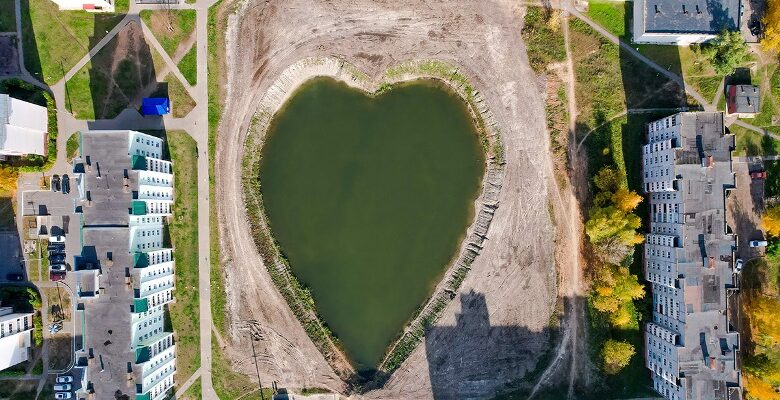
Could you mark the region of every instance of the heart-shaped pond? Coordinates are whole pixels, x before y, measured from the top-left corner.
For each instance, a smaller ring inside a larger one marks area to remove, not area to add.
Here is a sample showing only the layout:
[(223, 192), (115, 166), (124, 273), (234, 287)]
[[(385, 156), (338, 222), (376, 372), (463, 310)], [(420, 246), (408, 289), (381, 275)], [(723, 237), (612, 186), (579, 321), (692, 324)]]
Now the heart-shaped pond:
[(359, 370), (370, 370), (377, 366), (387, 346), (426, 299), (455, 255), (471, 221), (485, 166), (485, 160), (476, 130), (464, 101), (443, 84), (433, 81), (417, 81), (399, 85), (375, 98), (330, 78), (316, 78), (304, 84), (275, 116), (269, 128), (260, 168), (260, 181), (265, 209), (273, 233), (296, 276), (311, 289), (318, 311), (341, 342), (347, 354)]

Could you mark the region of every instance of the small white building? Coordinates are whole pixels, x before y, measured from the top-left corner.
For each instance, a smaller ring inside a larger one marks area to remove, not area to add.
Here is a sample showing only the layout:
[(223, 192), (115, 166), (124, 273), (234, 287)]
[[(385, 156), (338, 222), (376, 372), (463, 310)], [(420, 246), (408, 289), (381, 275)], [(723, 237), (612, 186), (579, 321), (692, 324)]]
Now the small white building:
[(0, 307), (0, 371), (28, 360), (31, 346), (31, 334), (33, 326), (32, 319), (33, 313), (14, 313), (12, 307)]
[(51, 0), (56, 3), (61, 11), (66, 10), (84, 10), (90, 12), (115, 12), (115, 0)]
[(47, 108), (13, 98), (6, 94), (0, 94), (0, 155), (18, 156), (31, 154), (46, 155), (46, 148), (48, 124), (48, 117)]

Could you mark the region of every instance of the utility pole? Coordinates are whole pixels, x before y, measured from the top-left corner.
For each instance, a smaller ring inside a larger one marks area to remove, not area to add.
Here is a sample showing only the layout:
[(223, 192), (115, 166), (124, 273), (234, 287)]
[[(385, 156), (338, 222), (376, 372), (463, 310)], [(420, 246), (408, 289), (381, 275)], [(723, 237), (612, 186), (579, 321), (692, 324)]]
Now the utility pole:
[(253, 355), (255, 363), (256, 371), (258, 382), (260, 394), (260, 399), (265, 400), (262, 388), (262, 384), (260, 379), (259, 370), (259, 364), (258, 366), (257, 356), (255, 348), (254, 343), (256, 340), (250, 332), (250, 338), (252, 345)]

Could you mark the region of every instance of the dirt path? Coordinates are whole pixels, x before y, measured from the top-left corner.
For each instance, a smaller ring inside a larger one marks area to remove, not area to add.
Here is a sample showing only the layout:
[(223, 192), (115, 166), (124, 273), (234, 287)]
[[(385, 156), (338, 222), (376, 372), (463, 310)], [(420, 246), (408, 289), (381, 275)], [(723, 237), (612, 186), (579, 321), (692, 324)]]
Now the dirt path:
[[(240, 332), (249, 323), (262, 327), (265, 335), (257, 345), (262, 381), (278, 381), (281, 388), (323, 387), (341, 391), (346, 387), (313, 345), (272, 282), (253, 243), (244, 208), (240, 174), (226, 171), (240, 171), (245, 135), (258, 104), (266, 95), (287, 96), (273, 83), (290, 66), (305, 58), (337, 55), (376, 80), (389, 67), (414, 59), (439, 59), (457, 65), (485, 101), (478, 106), (491, 110), (494, 119), (487, 122), (501, 131), (505, 149), (506, 167), (499, 202), (485, 245), (460, 289), (425, 339), (380, 390), (366, 394), (374, 398), (413, 398), (447, 397), (454, 393), (477, 397), (488, 396), (533, 368), (548, 342), (547, 327), (557, 299), (553, 228), (548, 203), (550, 190), (555, 191), (541, 94), (536, 77), (528, 66), (520, 32), (524, 10), (511, 1), (374, 1), (362, 0), (323, 2), (291, 0), (239, 4), (237, 15), (231, 17), (227, 34), (229, 66), (226, 105), (217, 146), (217, 193), (223, 270), (225, 274), (232, 329), (226, 340), (228, 357), (246, 353), (250, 344)], [(236, 362), (235, 369), (254, 374), (254, 364)]]

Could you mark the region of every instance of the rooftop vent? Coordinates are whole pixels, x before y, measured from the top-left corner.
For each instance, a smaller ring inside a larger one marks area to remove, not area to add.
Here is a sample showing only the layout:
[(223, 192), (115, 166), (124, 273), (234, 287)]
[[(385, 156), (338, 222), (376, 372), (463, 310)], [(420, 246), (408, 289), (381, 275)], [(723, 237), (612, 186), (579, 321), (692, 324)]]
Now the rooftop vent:
[(660, 13), (659, 12), (659, 9), (657, 3), (655, 6), (654, 4), (654, 9), (656, 14)]

